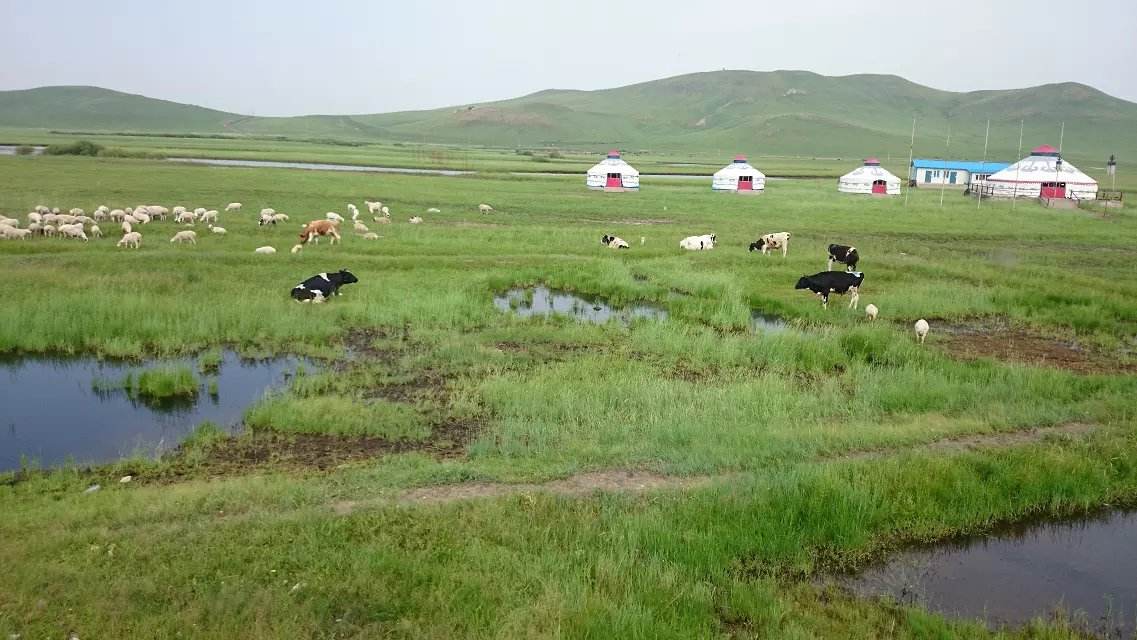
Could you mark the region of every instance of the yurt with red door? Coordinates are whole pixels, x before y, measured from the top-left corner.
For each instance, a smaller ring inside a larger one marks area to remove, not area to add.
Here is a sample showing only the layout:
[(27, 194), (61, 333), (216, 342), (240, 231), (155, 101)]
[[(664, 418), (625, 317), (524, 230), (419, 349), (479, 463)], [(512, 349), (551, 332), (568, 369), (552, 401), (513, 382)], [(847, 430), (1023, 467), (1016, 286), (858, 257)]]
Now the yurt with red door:
[(758, 194), (764, 191), (766, 179), (765, 175), (750, 165), (744, 155), (737, 155), (732, 163), (714, 174), (712, 182), (712, 189), (717, 192), (751, 193)]
[(1082, 200), (1093, 200), (1097, 198), (1098, 186), (1096, 181), (1062, 159), (1059, 151), (1052, 146), (1044, 145), (1032, 150), (1031, 155), (989, 176), (973, 187), (973, 191), (987, 197), (1019, 197)]
[(901, 179), (880, 166), (880, 161), (874, 157), (864, 159), (863, 165), (839, 178), (838, 191), (845, 193), (871, 194), (878, 195), (899, 195), (901, 191)]
[(588, 170), (586, 178), (586, 184), (590, 189), (614, 191), (639, 190), (639, 172), (621, 158), (619, 151), (613, 150), (607, 154), (606, 158)]

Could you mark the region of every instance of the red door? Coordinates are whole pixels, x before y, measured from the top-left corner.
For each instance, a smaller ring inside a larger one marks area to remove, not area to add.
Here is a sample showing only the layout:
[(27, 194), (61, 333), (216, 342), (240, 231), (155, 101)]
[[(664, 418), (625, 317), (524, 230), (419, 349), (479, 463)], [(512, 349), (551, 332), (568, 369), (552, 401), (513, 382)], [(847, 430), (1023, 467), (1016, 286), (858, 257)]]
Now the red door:
[(877, 180), (873, 182), (872, 189), (872, 194), (887, 194), (887, 188), (885, 180)]
[(622, 187), (622, 179), (621, 174), (615, 173), (609, 173), (607, 178), (606, 185), (607, 188), (618, 188)]
[(1040, 196), (1047, 198), (1065, 198), (1065, 183), (1055, 183), (1049, 182), (1042, 184), (1041, 192)]
[(739, 176), (738, 187), (737, 187), (739, 191), (753, 191), (753, 176)]

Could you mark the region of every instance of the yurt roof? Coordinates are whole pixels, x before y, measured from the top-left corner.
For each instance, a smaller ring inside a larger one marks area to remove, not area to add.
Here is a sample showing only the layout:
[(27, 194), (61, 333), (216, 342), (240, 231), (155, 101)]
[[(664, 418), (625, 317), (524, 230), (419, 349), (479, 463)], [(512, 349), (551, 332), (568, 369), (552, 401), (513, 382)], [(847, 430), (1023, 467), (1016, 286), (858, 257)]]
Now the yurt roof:
[(756, 178), (766, 178), (763, 173), (748, 163), (746, 156), (740, 154), (735, 157), (731, 164), (724, 167), (715, 173), (713, 177), (726, 177), (736, 175), (752, 175)]
[(1043, 145), (1032, 150), (1031, 155), (991, 175), (987, 180), (993, 182), (1023, 183), (1064, 182), (1068, 184), (1097, 184), (1097, 182), (1064, 159), (1059, 167), (1060, 154), (1053, 146)]
[(852, 182), (871, 183), (877, 180), (884, 180), (890, 183), (894, 182), (899, 183), (900, 179), (896, 176), (879, 165), (879, 160), (874, 164), (868, 163), (875, 158), (867, 158), (863, 166), (857, 168), (841, 177), (841, 182)]
[(589, 169), (588, 174), (595, 174), (620, 173), (623, 175), (629, 175), (638, 176), (639, 172), (633, 167), (621, 158), (618, 150), (611, 150), (603, 160)]

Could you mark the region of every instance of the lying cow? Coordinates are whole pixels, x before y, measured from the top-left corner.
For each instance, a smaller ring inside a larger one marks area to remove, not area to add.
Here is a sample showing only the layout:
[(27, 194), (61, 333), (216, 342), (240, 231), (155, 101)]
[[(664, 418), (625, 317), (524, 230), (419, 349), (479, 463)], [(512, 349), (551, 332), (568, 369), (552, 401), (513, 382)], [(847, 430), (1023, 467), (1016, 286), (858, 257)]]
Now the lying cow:
[(687, 250), (708, 250), (713, 249), (716, 243), (717, 239), (715, 234), (708, 234), (699, 236), (689, 236), (680, 241), (680, 247)]
[(601, 242), (604, 246), (615, 249), (629, 249), (629, 244), (621, 238), (611, 235), (605, 234), (602, 238)]
[(780, 249), (784, 258), (786, 257), (790, 236), (790, 232), (777, 232), (763, 235), (756, 241), (749, 245), (749, 252), (760, 251), (765, 255), (770, 250)]
[(346, 270), (333, 273), (321, 273), (311, 277), (294, 287), (291, 291), (291, 297), (298, 302), (322, 303), (334, 295), (340, 295), (337, 290), (344, 285), (358, 282), (357, 276)]
[(828, 245), (828, 259), (827, 270), (831, 270), (834, 262), (846, 264), (846, 271), (852, 272), (856, 271), (856, 267), (859, 260), (859, 255), (855, 247), (835, 244)]
[(802, 276), (795, 286), (795, 290), (808, 289), (822, 298), (823, 307), (827, 308), (828, 300), (830, 293), (844, 294), (851, 291), (849, 307), (856, 309), (859, 303), (859, 288), (864, 278), (864, 274), (860, 272), (840, 272), (827, 271), (808, 276)]

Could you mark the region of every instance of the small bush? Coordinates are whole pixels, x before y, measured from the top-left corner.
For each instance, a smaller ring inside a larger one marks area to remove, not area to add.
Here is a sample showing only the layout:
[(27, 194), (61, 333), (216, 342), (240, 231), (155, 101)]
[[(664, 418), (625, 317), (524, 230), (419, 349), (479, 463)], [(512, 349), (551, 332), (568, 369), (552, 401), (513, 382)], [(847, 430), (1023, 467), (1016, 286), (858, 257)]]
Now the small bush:
[(549, 159), (563, 159), (564, 155), (558, 150), (554, 150), (549, 153)]
[(538, 156), (537, 157), (533, 157), (533, 161), (535, 162), (542, 163), (547, 163), (551, 162), (550, 158)]
[(35, 148), (29, 145), (20, 145), (15, 148), (15, 154), (19, 156), (33, 155)]
[(68, 144), (62, 144), (49, 145), (44, 152), (49, 155), (60, 155), (97, 156), (104, 151), (104, 147), (95, 143), (85, 140), (81, 140), (76, 142)]
[(532, 151), (528, 150), (520, 150), (520, 149), (516, 151), (516, 155), (527, 156), (531, 157), (535, 154)]

